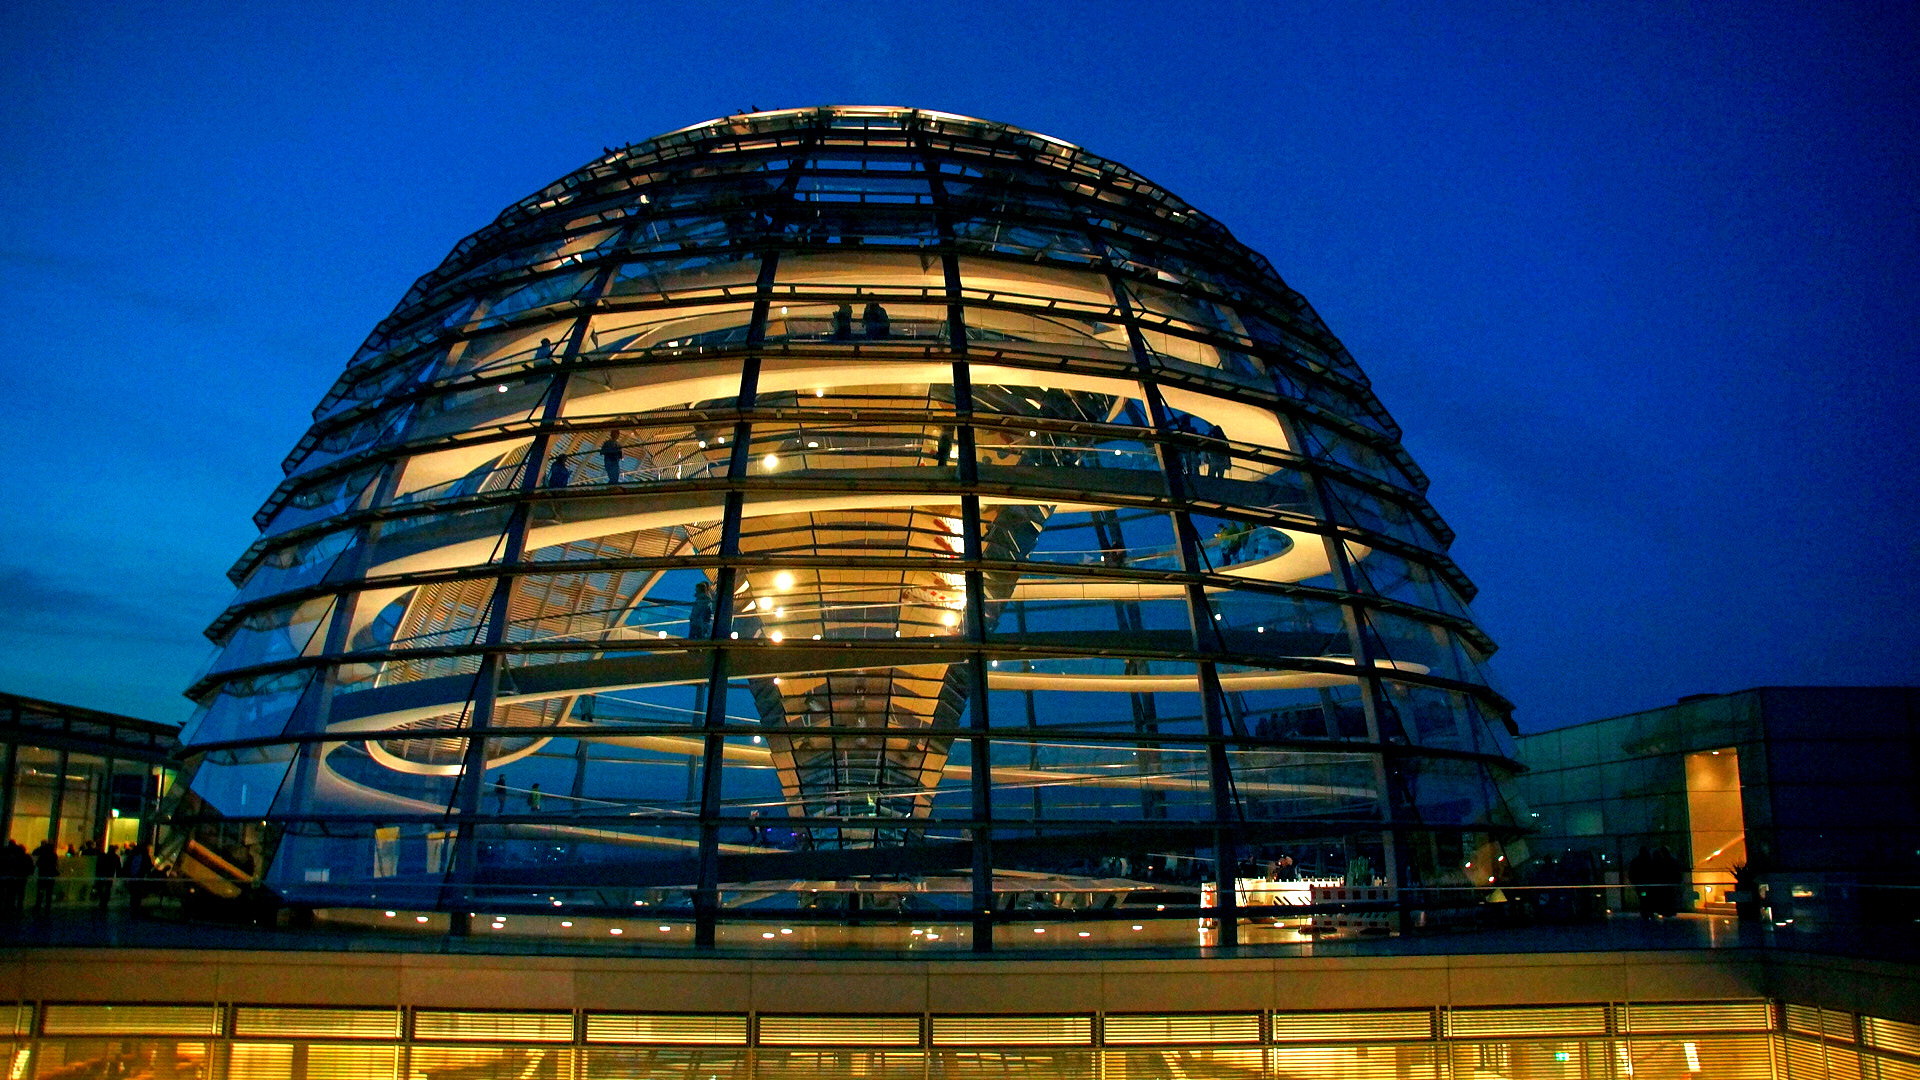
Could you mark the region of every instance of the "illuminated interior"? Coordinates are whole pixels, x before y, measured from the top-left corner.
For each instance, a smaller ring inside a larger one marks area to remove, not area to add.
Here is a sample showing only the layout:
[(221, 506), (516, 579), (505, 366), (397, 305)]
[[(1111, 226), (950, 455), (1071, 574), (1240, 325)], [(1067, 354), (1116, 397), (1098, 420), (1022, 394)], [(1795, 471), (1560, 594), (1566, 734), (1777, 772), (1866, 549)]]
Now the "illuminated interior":
[(1517, 829), (1497, 785), (1513, 770), (1508, 707), (1483, 672), (1493, 645), (1469, 617), (1472, 586), (1446, 554), (1451, 535), (1364, 376), (1308, 304), (1220, 225), (1120, 165), (1007, 125), (902, 108), (830, 108), (734, 116), (614, 151), (509, 208), (412, 287), (323, 399), (232, 574), (240, 593), (209, 631), (221, 651), (192, 689), (188, 793), (176, 809), (188, 870), (217, 890), (261, 884), (297, 905), (451, 912), (460, 931), (471, 909), (599, 915), (646, 906), (702, 944), (773, 919), (824, 925), (952, 924), (977, 948), (1060, 921), (1212, 925), (1222, 943), (1329, 888), (1373, 888), (1387, 907), (1464, 905)]
[(1730, 747), (1687, 755), (1685, 761), (1688, 819), (1692, 856), (1690, 881), (1701, 905), (1732, 903), (1726, 898), (1735, 886), (1735, 869), (1748, 863), (1738, 750)]

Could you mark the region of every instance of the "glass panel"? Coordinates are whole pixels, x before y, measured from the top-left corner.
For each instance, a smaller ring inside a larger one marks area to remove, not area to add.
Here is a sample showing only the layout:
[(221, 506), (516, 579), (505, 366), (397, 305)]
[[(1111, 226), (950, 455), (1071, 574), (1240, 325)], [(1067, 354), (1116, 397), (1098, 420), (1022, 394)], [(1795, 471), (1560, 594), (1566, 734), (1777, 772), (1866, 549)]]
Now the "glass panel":
[[(512, 514), (508, 507), (487, 507), (467, 510), (421, 513), (382, 522), (370, 559), (369, 575), (391, 572), (398, 568), (442, 567), (453, 563), (464, 554), (481, 563), (497, 558), (495, 544)], [(474, 548), (461, 548), (465, 544), (473, 544)]]
[[(1258, 1049), (1224, 1049), (1220, 1047), (1167, 1047), (1167, 1049), (1110, 1049), (1100, 1052), (1101, 1074), (1110, 1080), (1144, 1080), (1161, 1076), (1178, 1076), (1170, 1069), (1184, 1067), (1183, 1072), (1205, 1076), (1262, 1076), (1265, 1051)], [(1302, 1070), (1302, 1076), (1351, 1076), (1356, 1080), (1371, 1080), (1377, 1073), (1384, 1080), (1407, 1080), (1407, 1076), (1424, 1076), (1419, 1074), (1394, 1074), (1391, 1069), (1384, 1072), (1332, 1072), (1328, 1070)], [(1429, 1069), (1425, 1076), (1433, 1076)]]
[(531, 419), (539, 414), (551, 385), (552, 375), (531, 374), (524, 377), (507, 378), (490, 384), (451, 389), (421, 401), (414, 421), (407, 433), (409, 440), (419, 440), (479, 429), (498, 424)]
[[(741, 553), (775, 559), (774, 566), (742, 575), (735, 601), (736, 616), (729, 635), (740, 640), (803, 641), (818, 635), (825, 639), (958, 636), (964, 602), (964, 581), (958, 570), (835, 565), (838, 559), (861, 559), (877, 555), (906, 556), (938, 563), (959, 557), (963, 547), (959, 506), (923, 503), (919, 496), (844, 496), (833, 494), (800, 501), (757, 495), (749, 499), (740, 542)], [(778, 560), (793, 559), (796, 570), (781, 569)]]
[(1251, 748), (1230, 748), (1227, 754), (1242, 812), (1250, 819), (1294, 822), (1319, 818), (1363, 819), (1379, 815), (1381, 802), (1375, 757), (1357, 754), (1326, 754)]
[(1429, 567), (1386, 551), (1365, 548), (1349, 542), (1346, 546), (1359, 586), (1373, 594), (1464, 619), (1470, 618), (1467, 608), (1449, 584)]
[(300, 670), (233, 680), (221, 686), (209, 704), (197, 713), (182, 730), (181, 741), (184, 746), (240, 739), (269, 737), (282, 733), (313, 679), (314, 671)]
[(881, 477), (911, 474), (914, 480), (953, 479), (959, 451), (954, 424), (935, 421), (923, 423), (850, 422), (807, 424), (760, 423), (754, 427), (748, 472), (751, 476), (778, 476), (802, 479), (817, 474), (854, 470)]
[(1394, 613), (1375, 611), (1362, 611), (1362, 618), (1373, 634), (1377, 663), (1390, 665), (1400, 669), (1421, 672), (1485, 686), (1485, 675), (1481, 664), (1482, 656), (1449, 628), (1428, 624)]
[(475, 328), (497, 326), (514, 317), (535, 309), (559, 304), (580, 298), (594, 275), (590, 272), (572, 272), (552, 275), (523, 284), (509, 286), (490, 300), (482, 300), (482, 316), (471, 324)]
[(1199, 539), (1200, 571), (1234, 574), (1259, 580), (1287, 582), (1319, 571), (1326, 565), (1317, 538), (1293, 534), (1279, 527), (1246, 520), (1193, 513), (1188, 516)]
[[(1383, 680), (1382, 684), (1409, 738), (1420, 745), (1483, 753), (1504, 753), (1511, 750), (1491, 738), (1491, 731), (1503, 723), (1489, 714), (1471, 697), (1450, 691)], [(1622, 791), (1623, 787), (1607, 787), (1608, 791)]]
[[(1317, 458), (1332, 461), (1411, 492), (1419, 489), (1391, 458), (1373, 445), (1347, 432), (1303, 420), (1299, 425), (1306, 437), (1310, 454)], [(1350, 410), (1355, 407), (1341, 399), (1341, 407)]]
[(603, 689), (590, 694), (582, 694), (576, 699), (571, 715), (573, 720), (615, 731), (631, 727), (675, 727), (700, 724), (704, 715), (704, 677), (675, 684)]
[[(1342, 609), (1323, 599), (1239, 591), (1209, 591), (1207, 598), (1222, 645), (1228, 652), (1284, 659), (1289, 658), (1336, 659), (1351, 663), (1351, 641)], [(1255, 686), (1260, 681), (1250, 673), (1242, 682)], [(1234, 539), (1230, 537), (1222, 546), (1231, 546)], [(1266, 538), (1257, 532), (1252, 541)]]
[(405, 461), (401, 480), (396, 485), (394, 495), (386, 505), (395, 507), (517, 489), (521, 485), (522, 469), (532, 440), (518, 439), (474, 444), (454, 450), (416, 456)]
[(1151, 498), (1166, 496), (1166, 489), (1157, 452), (1141, 431), (1122, 429), (1088, 429), (1061, 430), (1057, 424), (1054, 428), (985, 428), (976, 430), (976, 452), (981, 480), (1030, 487), (1062, 488), (1077, 492)]
[(1293, 688), (1264, 686), (1241, 689), (1231, 680), (1223, 680), (1230, 715), (1238, 719), (1240, 728), (1255, 737), (1277, 739), (1368, 738), (1357, 679), (1343, 678), (1320, 686)]
[(1205, 734), (1197, 692), (1164, 689), (1168, 687), (1198, 687), (1193, 666), (1168, 661), (1091, 659), (1074, 661), (990, 661), (991, 710), (995, 728), (1036, 726), (1051, 731), (1068, 731), (1165, 734)]
[[(1107, 577), (1079, 578), (1063, 575), (1023, 575), (1013, 586), (1009, 598), (993, 606), (988, 640), (1023, 644), (1068, 647), (1089, 651), (1123, 641), (1134, 647), (1186, 652), (1192, 645), (1191, 618), (1184, 586), (1168, 582), (1146, 582)], [(1001, 666), (1001, 671), (1028, 670), (1009, 666), (1021, 662), (1009, 661)]]
[(351, 508), (362, 507), (371, 495), (381, 466), (368, 466), (362, 468), (317, 479), (297, 488), (273, 517), (265, 531), (270, 535), (277, 535), (296, 528), (326, 520)]
[(323, 580), (359, 536), (358, 530), (346, 529), (326, 533), (269, 549), (254, 567), (231, 606), (236, 606), (307, 586)]
[(1036, 562), (1137, 567), (1156, 570), (1180, 570), (1178, 550), (1170, 517), (1157, 511), (1118, 510), (1056, 511), (1046, 516), (1040, 533), (1019, 557)]
[(557, 1011), (527, 1012), (496, 1010), (417, 1009), (414, 1014), (413, 1038), (439, 1040), (571, 1042), (573, 1037), (572, 1013)]
[(259, 818), (268, 812), (294, 758), (293, 748), (282, 746), (243, 751), (220, 752), (203, 759), (195, 770), (192, 780), (192, 791), (220, 814), (235, 818)]
[(15, 750), (14, 802), (11, 809), (10, 838), (30, 851), (49, 839), (55, 790), (61, 774), (59, 751), (19, 744)]
[(211, 670), (219, 672), (289, 659), (305, 654), (310, 647), (319, 644), (316, 636), (334, 605), (334, 597), (322, 596), (297, 604), (263, 610), (247, 616), (225, 640), (223, 650)]
[(396, 1008), (347, 1008), (240, 1006), (235, 1009), (234, 1032), (236, 1036), (326, 1037), (341, 1038), (399, 1038), (402, 1013)]
[[(682, 405), (701, 399), (725, 397), (730, 406), (737, 394), (739, 367), (718, 362), (692, 367), (689, 362), (713, 349), (743, 344), (751, 321), (752, 303), (745, 298), (683, 305), (668, 309), (605, 312), (594, 316), (580, 357), (587, 362), (622, 358), (634, 365), (613, 369), (593, 367), (576, 372), (569, 385), (569, 412), (617, 413), (642, 411), (627, 407), (637, 393), (640, 401)], [(730, 286), (732, 294), (751, 297), (757, 264), (745, 285)], [(629, 392), (624, 397), (598, 398), (600, 394)], [(662, 366), (645, 363), (658, 360)]]
[(1400, 502), (1324, 476), (1319, 482), (1337, 521), (1389, 537), (1428, 551), (1443, 552), (1446, 548), (1433, 535), (1426, 523)]
[(1477, 763), (1440, 760), (1411, 761), (1402, 759), (1390, 765), (1421, 821), (1431, 824), (1469, 825), (1512, 824), (1503, 801), (1491, 782), (1484, 766)]
[(584, 1050), (582, 1080), (684, 1080), (689, 1077), (703, 1077), (707, 1080), (749, 1080), (756, 1075), (747, 1050), (735, 1050), (616, 1047), (596, 1047)]
[[(608, 297), (634, 296), (646, 298), (691, 300), (704, 296), (735, 296), (751, 292), (760, 272), (761, 260), (757, 257), (743, 257), (734, 253), (702, 253), (628, 262), (619, 267), (608, 290)], [(658, 222), (647, 227), (657, 231)]]
[(1037, 741), (1000, 738), (992, 745), (994, 814), (1001, 820), (1074, 821), (1210, 820), (1213, 816), (1207, 756), (1204, 747), (1155, 744)]
[(451, 344), (435, 378), (448, 379), (463, 375), (495, 374), (522, 368), (541, 366), (556, 362), (564, 352), (564, 346), (555, 344), (552, 336), (560, 331), (550, 324), (537, 324), (468, 338)]
[[(395, 725), (375, 740), (318, 742), (298, 748), (298, 765), (275, 806), (279, 812), (363, 814), (387, 812), (443, 815), (452, 801), (458, 772), (467, 741), (464, 737), (439, 735), (441, 729), (460, 726), (461, 714), (451, 714), (438, 722), (418, 722)], [(352, 729), (353, 720), (335, 723), (334, 730)]]
[(34, 1078), (57, 1078), (87, 1076), (208, 1076), (209, 1046), (206, 1042), (180, 1042), (171, 1040), (114, 1038), (109, 1040), (63, 1039), (42, 1039), (36, 1045), (33, 1061)]
[(237, 1042), (231, 1047), (227, 1075), (248, 1080), (363, 1080), (390, 1080), (398, 1074), (399, 1047), (390, 1045), (252, 1043)]
[(573, 1049), (563, 1047), (447, 1047), (416, 1045), (409, 1049), (407, 1077), (411, 1080), (442, 1080), (456, 1075), (464, 1080), (521, 1080), (528, 1077), (569, 1077), (573, 1070)]
[(83, 850), (77, 857), (85, 861), (78, 872), (89, 879), (93, 876), (93, 854), (104, 830), (105, 794), (108, 788), (108, 762), (99, 756), (69, 752), (64, 763), (64, 791), (60, 802), (61, 812), (55, 840), (64, 852)]
[(783, 1050), (766, 1049), (755, 1052), (757, 1067), (753, 1075), (760, 1080), (903, 1080), (925, 1080), (926, 1056), (923, 1052), (906, 1050)]
[[(863, 287), (883, 286), (890, 295), (901, 289), (899, 295), (916, 295), (931, 299), (944, 297), (946, 283), (939, 257), (914, 254), (886, 254), (867, 252), (784, 254), (778, 265), (776, 281), (778, 286), (792, 286), (805, 293), (844, 291), (858, 292)], [(925, 192), (927, 183), (922, 179), (907, 182)]]

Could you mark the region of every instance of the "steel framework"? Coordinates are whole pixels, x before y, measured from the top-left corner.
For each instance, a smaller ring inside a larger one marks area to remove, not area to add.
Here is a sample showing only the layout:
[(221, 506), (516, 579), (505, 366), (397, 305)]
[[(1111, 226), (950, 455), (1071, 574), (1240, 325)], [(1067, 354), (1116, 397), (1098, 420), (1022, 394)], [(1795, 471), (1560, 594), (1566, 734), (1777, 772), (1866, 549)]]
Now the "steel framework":
[(1368, 889), (1405, 909), (1417, 890), (1464, 885), (1516, 826), (1497, 785), (1513, 767), (1507, 706), (1482, 673), (1493, 646), (1469, 619), (1470, 584), (1445, 553), (1451, 537), (1361, 371), (1304, 300), (1219, 224), (1123, 167), (1034, 132), (952, 115), (900, 108), (825, 108), (731, 116), (611, 152), (506, 210), (415, 285), (349, 362), (256, 520), (263, 533), (232, 571), (240, 595), (208, 631), (223, 651), (188, 693), (203, 706), (183, 734), (192, 777), (175, 816), (202, 875), (249, 876), (294, 903), (446, 909), (622, 911), (637, 905), (689, 923), (700, 943), (734, 920), (948, 921), (985, 949), (1007, 922), (1212, 914), (1229, 942), (1254, 880), (1306, 875)]

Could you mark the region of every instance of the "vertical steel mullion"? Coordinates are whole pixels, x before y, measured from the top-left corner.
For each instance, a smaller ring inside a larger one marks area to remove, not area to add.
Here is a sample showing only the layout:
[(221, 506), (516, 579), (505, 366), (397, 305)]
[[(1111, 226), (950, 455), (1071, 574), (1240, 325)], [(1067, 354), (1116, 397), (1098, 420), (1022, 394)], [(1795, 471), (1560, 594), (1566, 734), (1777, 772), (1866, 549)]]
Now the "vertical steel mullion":
[[(738, 556), (744, 513), (744, 492), (736, 487), (726, 493), (718, 555), (723, 561), (717, 572), (710, 639), (713, 643), (706, 687), (700, 780), (698, 874), (694, 896), (696, 948), (713, 948), (717, 940), (719, 830), (723, 791), (724, 732), (730, 673), (730, 632), (739, 573), (732, 560)], [(743, 418), (735, 424), (727, 478), (735, 486), (747, 475), (752, 424)], [(743, 412), (752, 408), (757, 395), (758, 357), (750, 354), (743, 362), (741, 386), (736, 405)], [(749, 343), (758, 344), (754, 327), (763, 331), (768, 304), (765, 298), (756, 301), (749, 332)], [(761, 281), (769, 286), (778, 256), (770, 252), (763, 259)]]
[[(548, 430), (560, 414), (571, 379), (572, 364), (577, 358), (594, 310), (591, 300), (580, 312), (568, 336), (561, 363), (543, 399), (538, 431), (531, 440), (522, 467), (517, 501), (503, 533), (498, 573), (488, 607), (481, 660), (473, 682), (468, 740), (450, 816), (457, 814), (452, 870), (442, 888), (443, 905), (452, 900), (459, 906), (450, 912), (450, 934), (464, 937), (470, 930), (477, 840), (475, 836), (485, 770), (485, 750), (494, 716), (502, 656), (497, 647), (504, 641), (512, 594), (518, 578), (516, 568), (523, 558), (531, 511), (530, 497), (537, 489), (552, 436)], [(612, 266), (602, 269), (590, 286), (590, 296), (598, 300), (612, 279)]]
[(112, 790), (116, 759), (109, 755), (103, 757), (103, 766), (101, 776), (101, 788), (94, 801), (97, 818), (94, 837), (97, 847), (103, 851), (108, 847), (111, 813)]
[(1194, 650), (1202, 713), (1208, 738), (1209, 779), (1214, 821), (1215, 874), (1220, 946), (1238, 945), (1237, 862), (1237, 802), (1226, 744), (1229, 719), (1218, 675), (1217, 656), (1226, 650), (1198, 576), (1207, 569), (1190, 516), (1190, 496), (1185, 479), (1182, 448), (1165, 441), (1174, 428), (1152, 365), (1151, 356), (1118, 273), (1110, 269), (1106, 277), (1127, 333), (1155, 437), (1155, 449), (1174, 509), (1171, 515), (1178, 543)]
[[(7, 742), (5, 750), (4, 773), (0, 773), (0, 836), (8, 837), (12, 836), (12, 826), (15, 808), (17, 787), (16, 774), (19, 743)], [(143, 822), (146, 815), (143, 801)], [(19, 714), (19, 707), (15, 706), (15, 714)]]
[[(337, 686), (338, 658), (346, 649), (363, 582), (372, 564), (372, 553), (383, 523), (377, 519), (362, 526), (352, 569), (341, 579), (347, 583), (334, 594), (326, 635), (323, 641), (319, 666), (287, 724), (287, 734), (324, 734), (330, 723), (332, 703)], [(318, 770), (318, 758), (325, 753), (325, 743), (311, 743), (298, 747), (289, 780), (292, 786), (286, 803), (296, 811), (305, 806)], [(405, 458), (395, 458), (384, 468), (369, 505), (375, 507), (388, 505), (404, 470)], [(315, 694), (313, 707), (304, 722), (301, 706), (309, 694)]]
[[(1368, 740), (1377, 747), (1384, 747), (1381, 713), (1386, 701), (1368, 634), (1364, 609), (1357, 600), (1362, 594), (1359, 577), (1350, 555), (1331, 493), (1318, 469), (1314, 467), (1305, 429), (1284, 409), (1273, 410), (1302, 464), (1301, 472), (1313, 494), (1322, 523), (1328, 531), (1320, 534), (1325, 550), (1347, 599), (1340, 605), (1353, 656)], [(1409, 926), (1409, 896), (1400, 875), (1412, 867), (1403, 832), (1398, 826), (1393, 781), (1383, 749), (1373, 752), (1375, 782), (1379, 789), (1384, 859), (1383, 876), (1395, 889), (1403, 933)]]
[(953, 219), (936, 158), (917, 123), (912, 133), (926, 171), (942, 251), (941, 258), (946, 298), (959, 464), (963, 537), (965, 630), (970, 647), (966, 655), (970, 699), (969, 736), (971, 816), (972, 820), (971, 947), (976, 953), (993, 951), (994, 891), (989, 667), (984, 656), (986, 599), (980, 563), (983, 557), (977, 448), (962, 278), (953, 244)]
[(47, 839), (57, 846), (59, 841), (59, 825), (64, 809), (67, 770), (69, 762), (68, 751), (63, 749), (58, 752), (55, 775), (49, 810), (49, 821)]
[[(770, 247), (762, 253), (736, 404), (737, 414), (727, 472), (728, 490), (724, 505), (711, 630), (712, 653), (706, 685), (701, 762), (697, 875), (693, 898), (695, 948), (712, 949), (717, 944), (720, 823), (724, 789), (723, 777), (726, 713), (730, 675), (730, 632), (739, 573), (733, 561), (738, 557), (744, 510), (744, 493), (740, 486), (748, 472), (752, 424), (747, 415), (756, 407), (760, 361), (758, 350), (763, 345), (779, 260), (779, 249)], [(817, 136), (817, 132), (805, 135), (796, 149), (779, 192), (789, 202), (776, 206), (769, 234), (777, 233)]]

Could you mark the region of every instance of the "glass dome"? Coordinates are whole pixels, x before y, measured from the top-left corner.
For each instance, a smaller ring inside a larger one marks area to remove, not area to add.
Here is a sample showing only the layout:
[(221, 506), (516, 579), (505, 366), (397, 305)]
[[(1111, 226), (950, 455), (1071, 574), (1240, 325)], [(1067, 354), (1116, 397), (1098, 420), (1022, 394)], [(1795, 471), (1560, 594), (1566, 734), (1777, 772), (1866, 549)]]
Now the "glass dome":
[(1493, 645), (1469, 618), (1472, 587), (1445, 552), (1452, 538), (1365, 377), (1308, 304), (1222, 226), (1126, 168), (1044, 135), (933, 111), (863, 106), (735, 115), (613, 151), (509, 208), (419, 281), (351, 359), (256, 519), (262, 534), (231, 572), (240, 593), (209, 631), (221, 652), (188, 693), (201, 707), (183, 734), (191, 780), (174, 816), (188, 870), (215, 891), (265, 888), (290, 904), (453, 913), (632, 914), (636, 908), (703, 945), (730, 927), (939, 924), (973, 948), (1052, 925), (1208, 918), (1218, 941), (1236, 941), (1240, 921), (1346, 889), (1400, 915), (1483, 881), (1467, 868), (1518, 832), (1497, 786), (1513, 769), (1508, 708), (1482, 670)]

